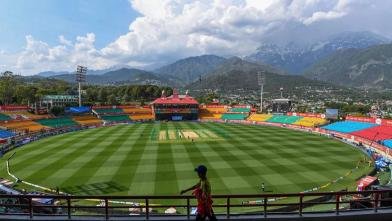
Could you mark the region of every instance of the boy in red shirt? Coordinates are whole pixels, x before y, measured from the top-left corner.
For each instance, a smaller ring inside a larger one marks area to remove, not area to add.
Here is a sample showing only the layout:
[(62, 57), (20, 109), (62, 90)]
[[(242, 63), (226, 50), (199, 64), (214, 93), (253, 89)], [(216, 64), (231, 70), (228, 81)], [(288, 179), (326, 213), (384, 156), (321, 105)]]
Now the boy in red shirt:
[(191, 190), (193, 190), (193, 194), (196, 198), (198, 203), (197, 208), (197, 210), (196, 221), (201, 221), (205, 220), (208, 216), (208, 220), (212, 221), (217, 220), (213, 212), (212, 208), (212, 204), (213, 202), (211, 198), (211, 187), (206, 175), (207, 171), (207, 168), (203, 165), (199, 165), (195, 170), (198, 174), (200, 181), (195, 185), (185, 190), (181, 190), (181, 194), (183, 194)]

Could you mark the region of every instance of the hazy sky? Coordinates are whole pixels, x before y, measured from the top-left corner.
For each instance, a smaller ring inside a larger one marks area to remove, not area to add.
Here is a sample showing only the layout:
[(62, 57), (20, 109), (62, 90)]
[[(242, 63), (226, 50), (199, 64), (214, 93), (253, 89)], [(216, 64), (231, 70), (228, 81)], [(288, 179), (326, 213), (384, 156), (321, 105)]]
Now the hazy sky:
[(231, 55), (243, 56), (253, 52), (261, 43), (269, 41), (306, 43), (324, 38), (332, 34), (347, 31), (371, 31), (392, 39), (392, 0), (202, 0), (198, 1), (184, 0), (18, 0), (0, 0), (0, 71), (8, 70), (26, 75), (48, 70), (58, 71), (75, 69), (77, 64), (85, 65), (92, 69), (101, 69), (116, 65), (128, 65), (141, 68), (165, 63), (184, 57), (204, 54)]

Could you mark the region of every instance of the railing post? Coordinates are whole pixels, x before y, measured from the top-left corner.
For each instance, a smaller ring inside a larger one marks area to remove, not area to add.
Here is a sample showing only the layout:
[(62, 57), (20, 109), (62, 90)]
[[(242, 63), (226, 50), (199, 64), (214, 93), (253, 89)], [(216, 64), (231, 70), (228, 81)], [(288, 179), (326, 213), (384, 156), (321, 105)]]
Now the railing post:
[(108, 205), (108, 200), (106, 197), (104, 203), (105, 201), (105, 219), (108, 220), (109, 220), (109, 216)]
[(33, 206), (32, 199), (33, 198), (29, 197), (29, 213), (30, 219), (33, 219)]
[(336, 215), (339, 215), (340, 203), (340, 195), (338, 194), (336, 194)]
[(374, 208), (374, 212), (377, 212), (378, 210), (379, 195), (379, 193), (377, 192), (375, 193)]
[(71, 202), (69, 196), (67, 198), (67, 207), (68, 219), (71, 220)]
[(145, 214), (146, 220), (149, 220), (149, 200), (147, 197), (145, 200), (145, 207), (146, 213)]
[(187, 219), (190, 220), (190, 199), (188, 196), (187, 201)]
[(266, 197), (264, 197), (264, 217), (267, 217), (267, 204), (268, 198)]
[(226, 216), (228, 220), (230, 217), (230, 198), (228, 195), (226, 205)]
[(303, 196), (301, 193), (299, 200), (299, 216), (302, 216), (303, 206)]

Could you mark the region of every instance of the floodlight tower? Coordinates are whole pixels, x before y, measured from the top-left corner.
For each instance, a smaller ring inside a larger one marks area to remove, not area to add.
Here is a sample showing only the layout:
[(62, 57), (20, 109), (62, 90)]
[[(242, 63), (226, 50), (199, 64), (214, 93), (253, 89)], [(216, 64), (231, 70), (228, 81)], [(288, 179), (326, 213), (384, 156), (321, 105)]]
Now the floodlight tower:
[(280, 95), (282, 99), (283, 97), (283, 87), (281, 87), (280, 90)]
[(258, 83), (260, 87), (260, 112), (264, 111), (263, 110), (263, 90), (265, 79), (264, 71), (259, 71), (258, 74)]
[(82, 105), (81, 96), (81, 84), (82, 82), (86, 82), (86, 79), (87, 67), (79, 65), (77, 66), (76, 77), (76, 82), (78, 82), (78, 86), (79, 100), (79, 107), (83, 106)]

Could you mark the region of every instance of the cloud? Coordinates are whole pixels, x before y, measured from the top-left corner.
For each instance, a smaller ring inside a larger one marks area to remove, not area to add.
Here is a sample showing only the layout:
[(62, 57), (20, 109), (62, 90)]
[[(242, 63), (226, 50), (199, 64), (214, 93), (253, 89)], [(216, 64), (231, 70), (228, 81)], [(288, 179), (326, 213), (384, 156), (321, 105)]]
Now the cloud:
[(42, 70), (73, 70), (77, 64), (83, 64), (92, 69), (98, 69), (120, 64), (140, 66), (164, 64), (183, 57), (204, 54), (215, 54), (225, 56), (242, 56), (251, 53), (264, 41), (287, 42), (291, 41), (306, 42), (319, 39), (324, 36), (347, 30), (368, 30), (391, 36), (392, 25), (385, 21), (391, 20), (392, 16), (387, 9), (392, 8), (392, 1), (386, 0), (242, 0), (134, 0), (130, 0), (130, 6), (141, 15), (129, 25), (128, 31), (106, 46), (100, 49), (95, 48), (94, 44), (96, 36), (92, 33), (81, 36), (72, 41), (60, 35), (58, 45), (51, 46), (30, 36), (26, 36), (26, 47), (17, 56), (16, 63), (8, 66), (26, 73), (33, 73)]
[(78, 36), (74, 42), (71, 41), (64, 38), (64, 36), (59, 36), (59, 45), (51, 46), (44, 42), (34, 39), (34, 37), (30, 35), (26, 36), (26, 45), (23, 51), (18, 54), (14, 68), (17, 70), (26, 71), (27, 74), (40, 72), (46, 70), (71, 70), (75, 69), (76, 65), (84, 65), (94, 69), (101, 69), (114, 64), (114, 63), (104, 58), (103, 54), (94, 46), (95, 36), (93, 33), (89, 33), (84, 36)]

